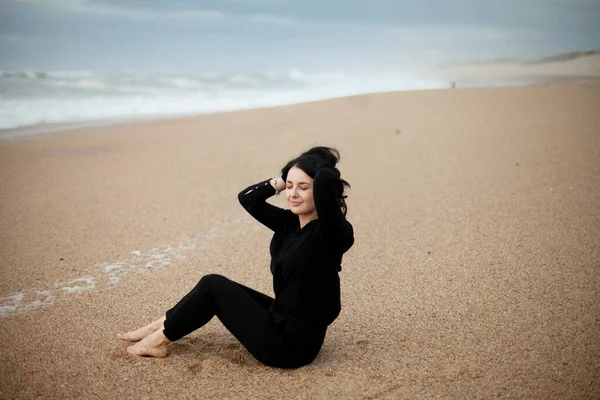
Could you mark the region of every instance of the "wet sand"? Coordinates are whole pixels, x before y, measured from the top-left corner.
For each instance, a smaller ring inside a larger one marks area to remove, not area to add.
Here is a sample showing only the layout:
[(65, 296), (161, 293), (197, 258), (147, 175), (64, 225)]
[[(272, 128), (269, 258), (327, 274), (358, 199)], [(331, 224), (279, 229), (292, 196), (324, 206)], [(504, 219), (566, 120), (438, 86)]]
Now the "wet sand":
[[(591, 398), (600, 396), (600, 86), (596, 81), (517, 88), (464, 89), (375, 94), (291, 106), (179, 119), (85, 128), (27, 140), (0, 142), (0, 227), (2, 336), (0, 398), (372, 398)], [(287, 160), (314, 144), (336, 146), (342, 153), (342, 176), (351, 183), (348, 217), (355, 227), (356, 244), (345, 257), (342, 270), (343, 311), (330, 329), (321, 353), (313, 364), (296, 370), (271, 369), (256, 362), (217, 320), (171, 346), (171, 356), (161, 360), (130, 357), (115, 333), (138, 327), (159, 317), (206, 273), (220, 273), (271, 295), (268, 255), (269, 231), (250, 219), (237, 202), (237, 193), (247, 185), (275, 175)]]

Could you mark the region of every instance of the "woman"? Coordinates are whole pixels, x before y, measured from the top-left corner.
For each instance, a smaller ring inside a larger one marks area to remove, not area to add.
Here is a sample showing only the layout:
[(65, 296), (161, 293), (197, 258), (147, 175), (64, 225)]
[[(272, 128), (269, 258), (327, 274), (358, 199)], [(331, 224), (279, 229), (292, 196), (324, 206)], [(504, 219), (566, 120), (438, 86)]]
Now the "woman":
[[(243, 207), (256, 219), (274, 232), (270, 247), (271, 260), (270, 267), (273, 277), (275, 299), (221, 276), (212, 274), (203, 277), (194, 289), (160, 319), (138, 330), (118, 335), (119, 339), (138, 343), (129, 347), (127, 352), (140, 356), (165, 357), (168, 353), (168, 344), (179, 339), (206, 324), (216, 315), (224, 325), (246, 348), (258, 360), (266, 365), (283, 368), (295, 368), (308, 364), (314, 360), (321, 348), (327, 328), (337, 317), (340, 311), (340, 283), (338, 275), (343, 255), (354, 243), (352, 224), (347, 221), (344, 188), (349, 186), (335, 167), (340, 158), (337, 150), (325, 147), (314, 147), (286, 164), (282, 170), (281, 178), (266, 180), (241, 191), (238, 197)], [(284, 190), (290, 209), (284, 210), (266, 202), (268, 198)]]

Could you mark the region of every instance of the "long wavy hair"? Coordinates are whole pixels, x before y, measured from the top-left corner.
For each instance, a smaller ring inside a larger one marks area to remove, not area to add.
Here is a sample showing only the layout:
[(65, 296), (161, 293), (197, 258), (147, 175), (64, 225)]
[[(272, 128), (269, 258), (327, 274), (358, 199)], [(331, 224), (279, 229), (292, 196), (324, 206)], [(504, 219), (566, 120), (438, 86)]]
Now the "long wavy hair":
[[(281, 175), (285, 182), (289, 171), (294, 166), (299, 168), (312, 178), (314, 179), (317, 171), (322, 165), (328, 165), (335, 168), (340, 159), (340, 152), (336, 149), (322, 146), (318, 146), (310, 149), (303, 153), (299, 156), (291, 160), (282, 168)], [(345, 200), (347, 196), (344, 192), (346, 188), (351, 188), (350, 184), (345, 180), (338, 177), (337, 185), (336, 189), (339, 205), (345, 217), (347, 213), (347, 205)]]

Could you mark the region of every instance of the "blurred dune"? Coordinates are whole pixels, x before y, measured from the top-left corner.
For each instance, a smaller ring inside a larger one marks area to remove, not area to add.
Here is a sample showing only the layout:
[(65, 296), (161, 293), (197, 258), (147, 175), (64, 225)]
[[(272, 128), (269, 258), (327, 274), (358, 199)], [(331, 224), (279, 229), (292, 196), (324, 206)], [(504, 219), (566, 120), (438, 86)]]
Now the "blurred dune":
[(560, 54), (539, 59), (530, 60), (508, 59), (500, 59), (484, 61), (475, 61), (466, 63), (447, 65), (423, 71), (424, 76), (432, 78), (445, 79), (459, 86), (481, 85), (498, 83), (517, 84), (526, 84), (588, 79), (596, 79), (600, 77), (600, 51), (586, 51)]

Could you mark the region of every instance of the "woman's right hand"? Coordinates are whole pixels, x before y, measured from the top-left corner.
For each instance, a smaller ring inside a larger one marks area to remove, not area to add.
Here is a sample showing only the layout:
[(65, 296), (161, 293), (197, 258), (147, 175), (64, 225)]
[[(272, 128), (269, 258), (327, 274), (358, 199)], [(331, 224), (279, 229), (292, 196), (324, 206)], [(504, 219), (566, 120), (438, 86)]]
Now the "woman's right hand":
[(277, 192), (278, 193), (282, 192), (286, 187), (286, 185), (282, 177), (277, 177), (279, 178), (272, 178), (270, 182), (273, 187)]

